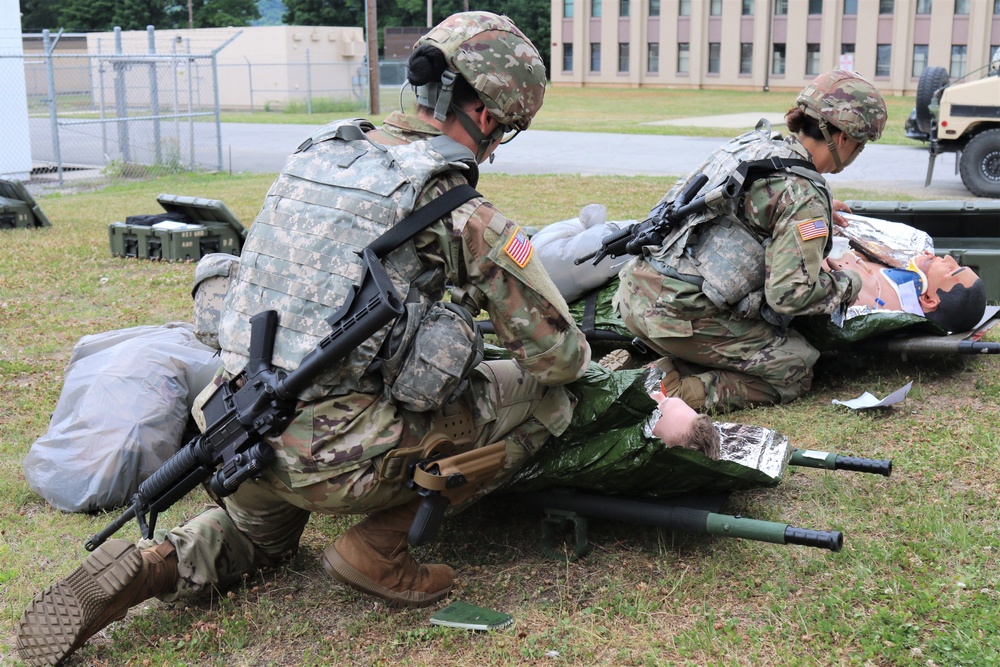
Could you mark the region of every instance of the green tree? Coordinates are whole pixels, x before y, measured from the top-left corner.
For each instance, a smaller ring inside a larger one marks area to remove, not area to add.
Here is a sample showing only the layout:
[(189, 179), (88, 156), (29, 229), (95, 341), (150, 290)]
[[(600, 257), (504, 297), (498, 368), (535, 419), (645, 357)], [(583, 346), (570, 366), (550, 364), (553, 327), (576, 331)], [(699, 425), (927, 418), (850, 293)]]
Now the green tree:
[[(550, 6), (548, 0), (432, 0), (433, 19), (436, 23), (451, 14), (462, 11), (488, 11), (508, 15), (538, 49), (548, 70), (550, 58), (550, 35), (551, 31)], [(282, 19), (286, 25), (365, 26), (365, 0), (284, 0), (287, 10)], [(426, 26), (426, 0), (377, 0), (377, 17), (381, 42), (382, 31), (387, 27)]]
[(54, 30), (58, 29), (58, 10), (59, 0), (20, 0), (21, 24), (22, 31), (26, 33), (33, 33), (40, 32), (45, 29)]
[(261, 16), (256, 0), (194, 0), (193, 10), (195, 27), (201, 28), (206, 27), (246, 26)]

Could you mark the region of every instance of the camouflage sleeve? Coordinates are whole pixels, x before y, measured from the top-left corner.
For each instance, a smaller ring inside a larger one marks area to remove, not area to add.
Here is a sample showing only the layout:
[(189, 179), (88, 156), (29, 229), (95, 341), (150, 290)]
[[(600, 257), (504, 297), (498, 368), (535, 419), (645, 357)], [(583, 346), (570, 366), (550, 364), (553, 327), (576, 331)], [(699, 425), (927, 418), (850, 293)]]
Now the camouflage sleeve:
[(833, 313), (842, 303), (851, 301), (860, 289), (860, 277), (847, 271), (825, 271), (820, 266), (826, 254), (831, 227), (831, 213), (826, 196), (806, 179), (797, 177), (773, 177), (755, 182), (747, 196), (747, 211), (757, 224), (770, 231), (771, 241), (766, 250), (765, 300), (777, 313), (790, 316)]
[(478, 289), (486, 299), (486, 306), (497, 335), (519, 364), (546, 386), (564, 384), (582, 377), (591, 358), (590, 348), (583, 333), (578, 329), (569, 313), (568, 307), (534, 253), (530, 241), (517, 224), (507, 219), (489, 203), (476, 199), (455, 211), (456, 231), (460, 234), (463, 259), (460, 269), (465, 275), (452, 277), (456, 283), (471, 285)]

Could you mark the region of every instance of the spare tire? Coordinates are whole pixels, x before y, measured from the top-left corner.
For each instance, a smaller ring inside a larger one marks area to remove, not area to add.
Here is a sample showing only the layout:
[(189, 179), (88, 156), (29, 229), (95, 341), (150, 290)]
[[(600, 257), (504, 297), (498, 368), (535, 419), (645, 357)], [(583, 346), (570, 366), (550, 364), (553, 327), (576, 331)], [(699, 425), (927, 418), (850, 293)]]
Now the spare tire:
[(970, 191), (980, 197), (995, 198), (1000, 198), (1000, 129), (990, 129), (979, 133), (972, 137), (962, 151), (960, 161), (960, 172), (962, 181)]
[(933, 121), (929, 106), (937, 90), (949, 84), (950, 79), (947, 69), (940, 67), (927, 67), (923, 72), (918, 83), (916, 98), (916, 121), (918, 129), (922, 132), (929, 134)]

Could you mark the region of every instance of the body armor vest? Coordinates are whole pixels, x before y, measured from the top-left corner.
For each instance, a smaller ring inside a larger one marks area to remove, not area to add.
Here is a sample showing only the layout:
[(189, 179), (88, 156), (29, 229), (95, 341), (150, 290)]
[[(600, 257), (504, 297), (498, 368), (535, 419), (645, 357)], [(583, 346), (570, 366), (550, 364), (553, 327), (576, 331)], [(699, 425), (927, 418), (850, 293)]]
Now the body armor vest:
[[(280, 313), (272, 363), (281, 369), (292, 370), (332, 329), (326, 319), (342, 305), (351, 287), (362, 279), (362, 265), (358, 252), (410, 213), (429, 181), (439, 173), (476, 167), (471, 151), (444, 135), (397, 146), (375, 144), (363, 134), (375, 127), (366, 121), (337, 121), (317, 130), (288, 160), (270, 189), (242, 250), (239, 267), (226, 298), (219, 334), (222, 362), (229, 373), (239, 372), (248, 361), (251, 316), (272, 308)], [(355, 391), (376, 394), (382, 387), (381, 375), (372, 371), (375, 359), (394, 326), (391, 322), (322, 376), (298, 398), (308, 400)], [(421, 294), (414, 284), (443, 286), (445, 277), (421, 276), (426, 270), (410, 240), (386, 256), (383, 263), (397, 291), (407, 301), (407, 317), (419, 317), (441, 294)]]
[[(644, 248), (645, 259), (662, 274), (700, 286), (704, 294), (718, 307), (731, 310), (744, 317), (757, 317), (763, 304), (763, 287), (765, 280), (765, 247), (769, 240), (761, 231), (751, 229), (741, 217), (745, 190), (735, 196), (715, 198), (708, 208), (687, 218), (665, 238), (661, 246)], [(678, 195), (690, 178), (699, 173), (708, 175), (708, 183), (696, 194), (703, 195), (723, 186), (742, 163), (771, 158), (802, 160), (802, 156), (780, 140), (771, 138), (770, 124), (762, 119), (755, 129), (737, 137), (718, 149), (690, 176), (680, 180), (672, 187), (661, 201), (670, 201)], [(825, 180), (815, 169), (797, 165), (774, 168), (774, 172), (783, 171), (809, 179), (824, 193), (830, 209), (830, 192)]]

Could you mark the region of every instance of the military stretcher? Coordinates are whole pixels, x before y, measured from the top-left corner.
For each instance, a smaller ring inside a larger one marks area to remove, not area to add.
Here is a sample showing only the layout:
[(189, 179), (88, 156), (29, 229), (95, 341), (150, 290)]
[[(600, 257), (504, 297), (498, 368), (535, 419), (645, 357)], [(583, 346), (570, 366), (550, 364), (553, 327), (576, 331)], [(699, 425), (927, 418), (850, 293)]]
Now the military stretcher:
[[(721, 461), (711, 461), (696, 451), (661, 447), (625, 417), (593, 416), (580, 432), (560, 437), (519, 472), (511, 486), (511, 498), (543, 510), (542, 545), (547, 554), (564, 558), (568, 552), (554, 548), (556, 538), (569, 532), (572, 548), (569, 559), (581, 558), (590, 548), (586, 538), (587, 517), (639, 523), (677, 530), (839, 550), (844, 542), (841, 534), (718, 514), (732, 490), (778, 485), (787, 465), (853, 470), (889, 476), (892, 462), (849, 458), (833, 453), (796, 450), (784, 436), (760, 428), (717, 423), (723, 438)], [(1000, 302), (1000, 202), (874, 202), (852, 201), (847, 203), (855, 213), (910, 225), (931, 235), (937, 255), (951, 254), (963, 265), (971, 266), (986, 282), (988, 301)], [(924, 355), (928, 354), (1000, 354), (1000, 343), (982, 341), (983, 336), (1000, 322), (1000, 306), (988, 306), (980, 322), (970, 331), (949, 334), (924, 318), (906, 313), (873, 313), (850, 319), (842, 329), (817, 319), (802, 325), (804, 332), (824, 353)], [(634, 345), (632, 336), (610, 305), (618, 280), (612, 279), (569, 304), (571, 313), (594, 347), (630, 347), (641, 356), (648, 351)], [(633, 396), (624, 391), (615, 403), (627, 410), (651, 410), (655, 405), (643, 391)], [(586, 441), (595, 433), (609, 434), (612, 445), (588, 448)], [(738, 453), (749, 447), (757, 456), (738, 460)], [(764, 460), (784, 461), (777, 469), (769, 469)], [(592, 407), (594, 399), (585, 396), (580, 403)], [(490, 322), (484, 322), (483, 331), (490, 332)]]

